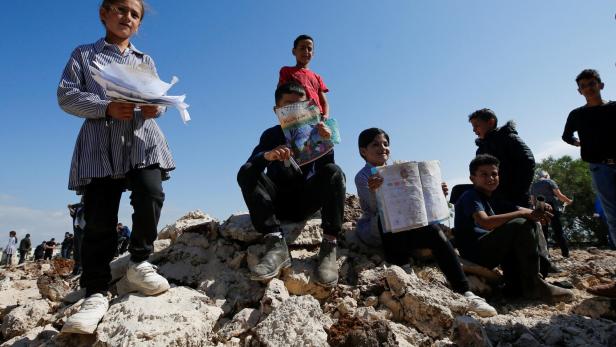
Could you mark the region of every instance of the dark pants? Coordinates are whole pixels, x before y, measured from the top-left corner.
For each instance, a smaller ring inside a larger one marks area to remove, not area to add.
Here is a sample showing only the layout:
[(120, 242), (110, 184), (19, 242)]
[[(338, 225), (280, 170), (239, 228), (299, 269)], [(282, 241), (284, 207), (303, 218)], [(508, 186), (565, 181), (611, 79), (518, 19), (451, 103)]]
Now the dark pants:
[(469, 285), (454, 248), (437, 225), (431, 225), (416, 229), (394, 233), (383, 233), (381, 223), (378, 223), (382, 238), (385, 258), (389, 263), (400, 265), (408, 264), (411, 249), (426, 248), (431, 249), (439, 267), (455, 292), (463, 294), (464, 292), (469, 291)]
[[(556, 205), (552, 203), (551, 205), (553, 210), (554, 215), (551, 220), (551, 226), (553, 233), (553, 238), (557, 243), (561, 250), (563, 256), (568, 258), (569, 254), (569, 249), (567, 240), (564, 235), (561, 220), (561, 213)], [(546, 225), (542, 225), (542, 228), (545, 239), (548, 240), (549, 232), (549, 227), (546, 223)]]
[(25, 262), (26, 258), (26, 256), (28, 252), (27, 250), (19, 250), (20, 257), (19, 258), (19, 264), (21, 264)]
[(303, 221), (320, 209), (324, 233), (333, 236), (337, 236), (341, 229), (343, 218), (345, 195), (345, 177), (340, 167), (333, 163), (325, 165), (306, 181), (300, 180), (291, 187), (280, 187), (261, 171), (257, 170), (251, 163), (245, 163), (238, 173), (238, 182), (251, 217), (252, 223), (256, 230), (264, 234), (280, 231), (280, 219), (292, 221)]
[(481, 237), (478, 241), (478, 254), (472, 255), (469, 259), (476, 262), (480, 265), (490, 268), (493, 268), (500, 265), (503, 270), (505, 281), (510, 290), (517, 292), (522, 294), (524, 290), (530, 290), (532, 286), (532, 280), (535, 279), (540, 272), (540, 251), (539, 240), (540, 238), (537, 223), (522, 218), (518, 218), (510, 221)]
[(153, 243), (157, 236), (157, 227), (164, 198), (162, 187), (161, 172), (157, 166), (128, 172), (126, 179), (118, 179), (104, 178), (94, 179), (86, 188), (84, 196), (84, 210), (86, 223), (81, 248), (81, 261), (83, 270), (80, 281), (81, 287), (86, 288), (86, 295), (107, 291), (111, 276), (109, 264), (115, 255), (117, 248), (118, 235), (116, 230), (118, 210), (123, 190), (127, 185), (131, 191), (130, 200), (134, 210), (132, 217), (133, 225), (129, 250), (132, 261), (137, 262), (146, 260), (153, 250)]
[(47, 249), (49, 250), (45, 250), (43, 258), (45, 260), (50, 260), (52, 258), (53, 254), (53, 249)]

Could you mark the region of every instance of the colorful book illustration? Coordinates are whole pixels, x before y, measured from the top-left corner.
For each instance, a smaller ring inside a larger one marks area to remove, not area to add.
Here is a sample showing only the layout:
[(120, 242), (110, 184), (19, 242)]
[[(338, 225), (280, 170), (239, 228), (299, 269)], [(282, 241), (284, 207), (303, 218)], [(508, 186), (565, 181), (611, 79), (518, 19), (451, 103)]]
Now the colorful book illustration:
[(384, 179), (382, 186), (376, 191), (377, 203), (384, 231), (393, 233), (417, 228), (441, 222), (449, 218), (449, 208), (441, 187), (442, 179), (439, 160), (418, 162), (405, 162), (374, 168), (373, 173), (378, 172)]
[(309, 163), (317, 159), (331, 151), (336, 143), (340, 143), (340, 138), (336, 121), (333, 119), (329, 119), (324, 122), (332, 133), (331, 137), (328, 139), (321, 137), (316, 126), (320, 120), (320, 111), (318, 106), (312, 100), (295, 103), (275, 110), (280, 123), (288, 145), (292, 151), (294, 160), (301, 166)]

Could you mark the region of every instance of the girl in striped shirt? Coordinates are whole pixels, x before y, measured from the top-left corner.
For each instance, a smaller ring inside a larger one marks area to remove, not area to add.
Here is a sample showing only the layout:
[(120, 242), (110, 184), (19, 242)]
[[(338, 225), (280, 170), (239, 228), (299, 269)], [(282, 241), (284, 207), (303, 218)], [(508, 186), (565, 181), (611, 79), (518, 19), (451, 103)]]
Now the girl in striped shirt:
[(155, 66), (151, 57), (136, 49), (129, 40), (137, 31), (143, 19), (145, 5), (142, 0), (103, 0), (99, 9), (99, 15), (106, 32), (106, 36), (93, 43), (79, 46), (73, 51), (63, 72), (57, 92), (59, 105), (66, 112), (84, 119), (74, 150), (69, 177), (69, 189), (84, 195), (85, 228), (81, 252), (83, 270), (80, 281), (81, 287), (86, 289), (86, 298), (78, 312), (70, 317), (63, 327), (62, 332), (92, 334), (109, 307), (107, 295), (111, 274), (109, 263), (113, 259), (117, 246), (117, 216), (122, 192), (127, 189), (131, 191), (130, 200), (134, 209), (132, 233), (129, 246), (130, 260), (126, 275), (133, 288), (147, 295), (154, 295), (166, 291), (169, 287), (168, 280), (156, 273), (156, 267), (147, 262), (157, 235), (157, 226), (164, 199), (162, 181), (175, 166), (165, 138), (154, 119), (164, 110), (155, 106), (143, 106), (136, 110), (134, 104), (110, 100), (102, 87), (93, 80), (91, 70), (95, 63), (105, 65), (113, 62), (149, 68), (155, 73)]

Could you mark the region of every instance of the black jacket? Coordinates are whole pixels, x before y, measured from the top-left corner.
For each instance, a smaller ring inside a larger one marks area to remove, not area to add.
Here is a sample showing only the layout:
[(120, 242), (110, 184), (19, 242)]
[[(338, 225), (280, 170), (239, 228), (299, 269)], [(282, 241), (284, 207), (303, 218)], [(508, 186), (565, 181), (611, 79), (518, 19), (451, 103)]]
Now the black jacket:
[(476, 154), (489, 154), (494, 156), (499, 159), (500, 163), (499, 171), (500, 181), (499, 187), (493, 195), (499, 198), (525, 207), (529, 203), (523, 203), (522, 199), (528, 199), (528, 193), (533, 179), (535, 168), (535, 160), (531, 151), (518, 135), (514, 121), (509, 121), (505, 125), (490, 132), (486, 135), (484, 139), (477, 139), (476, 143), (478, 147)]
[(247, 162), (252, 164), (258, 171), (263, 171), (267, 168), (267, 176), (280, 188), (292, 188), (306, 180), (308, 175), (317, 171), (327, 164), (334, 163), (334, 157), (333, 150), (320, 158), (310, 163), (301, 166), (301, 173), (297, 172), (292, 166), (285, 167), (283, 162), (279, 161), (269, 161), (264, 158), (264, 153), (273, 149), (278, 146), (286, 144), (286, 140), (280, 124), (263, 131), (259, 143), (254, 149), (250, 157)]

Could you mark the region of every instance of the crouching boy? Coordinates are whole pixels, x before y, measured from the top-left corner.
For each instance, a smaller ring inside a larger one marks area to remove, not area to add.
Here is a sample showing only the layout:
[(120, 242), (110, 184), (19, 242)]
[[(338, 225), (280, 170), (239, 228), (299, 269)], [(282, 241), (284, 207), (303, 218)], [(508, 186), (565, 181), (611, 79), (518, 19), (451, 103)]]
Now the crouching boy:
[[(336, 260), (336, 241), (342, 225), (345, 195), (345, 177), (343, 171), (335, 164), (332, 152), (298, 169), (288, 164), (291, 157), (291, 149), (287, 147), (285, 137), (280, 124), (263, 131), (258, 144), (248, 160), (239, 170), (237, 178), (254, 227), (265, 236), (266, 252), (253, 270), (252, 280), (266, 280), (277, 276), (281, 269), (291, 266), (291, 261), (285, 240), (282, 234), (280, 220), (297, 221), (305, 220), (320, 209), (324, 234), (318, 258), (317, 283), (329, 287), (337, 285), (338, 271)], [(306, 92), (302, 86), (292, 81), (278, 87), (275, 93), (275, 109), (306, 100)], [(332, 132), (321, 122), (317, 127), (321, 136), (328, 137)]]
[[(469, 166), (473, 188), (464, 193), (455, 205), (455, 227), (454, 231), (457, 245), (462, 257), (489, 268), (493, 268), (500, 265), (503, 271), (507, 293), (513, 296), (522, 296), (529, 299), (538, 299), (548, 301), (557, 301), (571, 299), (572, 291), (551, 285), (544, 280), (540, 273), (539, 264), (539, 236), (540, 230), (536, 222), (551, 217), (548, 210), (532, 210), (502, 201), (492, 201), (492, 195), (499, 185), (499, 162), (497, 158), (483, 154), (473, 159)], [(494, 210), (507, 212), (495, 215)]]

